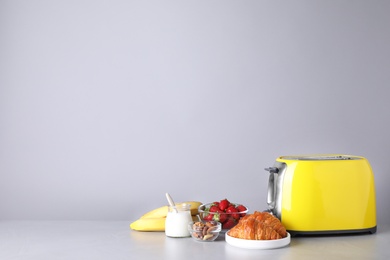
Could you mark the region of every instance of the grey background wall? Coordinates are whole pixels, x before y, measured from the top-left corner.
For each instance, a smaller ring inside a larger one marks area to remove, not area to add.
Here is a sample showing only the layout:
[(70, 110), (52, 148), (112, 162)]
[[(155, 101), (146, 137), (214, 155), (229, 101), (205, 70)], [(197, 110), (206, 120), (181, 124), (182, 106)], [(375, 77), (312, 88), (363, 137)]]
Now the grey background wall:
[(166, 204), (164, 193), (169, 192), (176, 201), (195, 200), (207, 202), (225, 198), (247, 204), (251, 210), (265, 210), (268, 175), (263, 169), (271, 165), (279, 155), (320, 153), (339, 153), (365, 156), (374, 170), (376, 184), (378, 224), (390, 220), (389, 202), (390, 106), (389, 100), (390, 68), (390, 1), (203, 1), (8, 1), (0, 0), (0, 219), (64, 220), (134, 220), (148, 210)]

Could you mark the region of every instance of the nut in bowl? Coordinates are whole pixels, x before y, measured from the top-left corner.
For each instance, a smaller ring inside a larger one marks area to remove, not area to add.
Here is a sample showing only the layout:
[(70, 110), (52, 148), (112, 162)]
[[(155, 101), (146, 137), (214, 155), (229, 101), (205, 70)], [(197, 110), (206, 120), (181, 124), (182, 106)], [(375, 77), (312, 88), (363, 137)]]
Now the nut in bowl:
[(199, 222), (190, 222), (188, 225), (188, 229), (191, 235), (194, 239), (198, 241), (211, 242), (215, 240), (218, 237), (221, 230), (221, 223), (214, 221), (205, 222), (201, 221), (197, 221)]
[(224, 199), (217, 202), (209, 203), (200, 205), (198, 209), (199, 214), (203, 222), (204, 221), (216, 221), (222, 224), (222, 231), (226, 232), (228, 230), (235, 226), (241, 218), (245, 216), (248, 212), (248, 208), (241, 204), (236, 203), (232, 203), (226, 199)]

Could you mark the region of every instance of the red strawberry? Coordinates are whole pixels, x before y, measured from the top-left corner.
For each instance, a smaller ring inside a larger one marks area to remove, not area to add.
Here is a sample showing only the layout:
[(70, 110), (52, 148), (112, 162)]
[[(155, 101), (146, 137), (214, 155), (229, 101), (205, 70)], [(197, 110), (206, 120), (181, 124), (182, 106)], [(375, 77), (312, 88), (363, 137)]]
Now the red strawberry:
[[(246, 207), (242, 205), (239, 205), (236, 207), (239, 212), (243, 212), (247, 210), (247, 208)], [(242, 218), (244, 216), (247, 214), (245, 213), (242, 213), (240, 214)]]
[(240, 213), (241, 212), (248, 210), (247, 209), (246, 207), (242, 205), (239, 205), (236, 207)]
[(223, 229), (230, 229), (234, 226), (236, 225), (236, 220), (232, 218), (228, 218), (226, 221), (226, 222), (223, 223), (222, 226)]
[(223, 213), (219, 213), (219, 222), (223, 224), (227, 219), (227, 215)]
[(208, 214), (206, 215), (202, 218), (206, 221), (211, 221), (213, 218), (213, 214)]
[(209, 208), (209, 210), (207, 211), (212, 212), (218, 212), (219, 208), (217, 206), (213, 205)]
[(237, 212), (239, 212), (238, 209), (233, 206), (231, 206), (226, 209), (226, 213), (232, 214), (231, 215), (232, 217), (237, 220), (240, 218), (240, 214)]
[(227, 199), (224, 199), (220, 201), (219, 205), (219, 209), (223, 211), (224, 211), (228, 208), (230, 203)]

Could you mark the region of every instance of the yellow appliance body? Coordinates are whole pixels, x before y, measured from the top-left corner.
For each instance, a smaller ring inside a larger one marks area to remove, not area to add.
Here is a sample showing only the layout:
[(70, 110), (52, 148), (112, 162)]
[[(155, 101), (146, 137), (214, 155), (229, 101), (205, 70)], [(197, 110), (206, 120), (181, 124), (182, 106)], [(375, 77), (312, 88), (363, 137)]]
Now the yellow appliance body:
[(284, 156), (277, 158), (274, 166), (279, 169), (279, 173), (275, 173), (272, 190), (273, 194), (269, 194), (273, 213), (277, 216), (292, 235), (303, 234), (316, 234), (367, 232), (376, 233), (376, 208), (374, 176), (369, 162), (364, 157), (334, 154), (328, 155), (292, 156)]

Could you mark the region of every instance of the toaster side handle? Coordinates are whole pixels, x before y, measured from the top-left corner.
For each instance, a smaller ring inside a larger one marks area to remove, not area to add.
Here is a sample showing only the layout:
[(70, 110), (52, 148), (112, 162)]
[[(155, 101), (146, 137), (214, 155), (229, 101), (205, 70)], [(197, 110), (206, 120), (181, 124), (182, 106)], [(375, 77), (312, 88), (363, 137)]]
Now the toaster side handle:
[(276, 167), (269, 167), (264, 169), (267, 171), (269, 171), (269, 178), (268, 187), (267, 202), (269, 210), (271, 210), (272, 211), (275, 207), (275, 178), (274, 174), (277, 174), (279, 171), (280, 170)]

